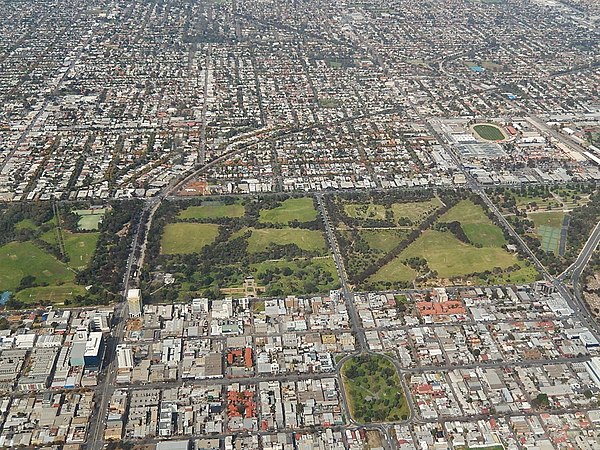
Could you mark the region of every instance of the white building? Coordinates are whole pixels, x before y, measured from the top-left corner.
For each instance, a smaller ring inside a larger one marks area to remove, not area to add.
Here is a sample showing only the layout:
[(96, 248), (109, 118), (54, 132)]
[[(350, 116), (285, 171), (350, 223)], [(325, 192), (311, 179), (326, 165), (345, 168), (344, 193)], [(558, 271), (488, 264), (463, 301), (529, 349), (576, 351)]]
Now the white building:
[(142, 308), (141, 289), (130, 289), (127, 294), (127, 298), (129, 313), (129, 317), (140, 317), (142, 313)]

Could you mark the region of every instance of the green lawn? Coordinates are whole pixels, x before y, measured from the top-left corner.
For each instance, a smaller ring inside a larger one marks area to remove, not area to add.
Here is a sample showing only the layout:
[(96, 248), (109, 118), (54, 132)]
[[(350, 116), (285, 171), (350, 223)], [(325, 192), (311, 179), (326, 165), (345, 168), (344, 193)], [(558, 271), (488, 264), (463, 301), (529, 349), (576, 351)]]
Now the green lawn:
[(69, 261), (68, 265), (73, 268), (79, 270), (88, 266), (95, 252), (100, 233), (72, 233), (67, 231), (63, 233), (65, 250), (69, 257)]
[[(449, 278), (487, 270), (491, 270), (496, 267), (505, 268), (517, 263), (517, 259), (515, 255), (509, 253), (501, 248), (492, 247), (478, 248), (461, 242), (451, 233), (432, 230), (427, 230), (398, 257), (401, 261), (411, 257), (422, 257), (426, 259), (430, 268), (436, 271), (441, 278)], [(388, 265), (396, 262), (392, 261)]]
[(166, 225), (161, 240), (161, 254), (182, 254), (195, 253), (201, 251), (205, 246), (210, 244), (214, 241), (218, 234), (219, 226), (215, 224), (187, 223), (174, 223)]
[(439, 220), (441, 222), (450, 222), (457, 221), (461, 223), (461, 226), (469, 240), (474, 244), (478, 244), (484, 247), (502, 247), (506, 242), (502, 230), (497, 226), (491, 222), (481, 206), (475, 204), (469, 200), (462, 200), (442, 216)]
[(326, 249), (326, 243), (322, 232), (314, 230), (287, 228), (280, 229), (276, 228), (266, 228), (262, 229), (251, 229), (251, 235), (248, 241), (248, 253), (257, 253), (265, 250), (271, 243), (280, 245), (295, 244), (300, 248), (307, 251), (313, 251), (324, 252)]
[(421, 202), (397, 203), (392, 204), (392, 208), (396, 221), (402, 217), (407, 217), (415, 224), (420, 222), (430, 215), (442, 205), (438, 198), (435, 197), (429, 200)]
[(25, 289), (15, 294), (16, 299), (25, 302), (25, 303), (35, 305), (41, 302), (62, 303), (66, 300), (72, 300), (76, 295), (85, 295), (85, 287), (71, 283), (65, 283), (65, 284), (58, 286), (37, 287)]
[(393, 249), (404, 239), (407, 233), (401, 230), (389, 230), (385, 229), (379, 230), (369, 230), (363, 229), (358, 232), (367, 243), (371, 249), (386, 253), (390, 252)]
[(474, 124), (473, 129), (482, 139), (490, 141), (501, 141), (505, 139), (505, 137), (501, 130), (497, 126), (493, 125), (483, 124), (475, 125)]
[(198, 206), (191, 206), (183, 210), (179, 213), (178, 218), (183, 219), (200, 219), (223, 218), (239, 218), (244, 216), (245, 210), (243, 205), (237, 203), (229, 205), (214, 203)]
[(396, 258), (377, 271), (374, 275), (369, 278), (369, 282), (398, 282), (413, 281), (417, 275), (416, 271), (404, 264), (400, 258)]
[(544, 226), (556, 228), (562, 228), (562, 226), (565, 215), (564, 211), (553, 211), (551, 212), (544, 212), (534, 213), (528, 214), (528, 219), (534, 222), (536, 227)]
[(26, 229), (34, 230), (34, 231), (38, 229), (38, 227), (33, 220), (29, 219), (23, 219), (15, 225), (15, 229), (19, 230)]
[(408, 418), (409, 410), (397, 370), (391, 362), (381, 355), (363, 355), (349, 359), (345, 362), (341, 370), (344, 387), (349, 401), (350, 413), (355, 420), (362, 423), (400, 421)]
[(349, 217), (359, 219), (374, 219), (381, 220), (385, 219), (385, 209), (384, 205), (368, 203), (350, 203), (342, 205), (347, 216)]
[(301, 222), (311, 222), (317, 219), (317, 212), (314, 207), (313, 200), (311, 197), (304, 197), (300, 198), (291, 198), (286, 200), (278, 207), (266, 210), (261, 210), (259, 221), (263, 223), (277, 223), (286, 224), (294, 220)]
[[(65, 250), (69, 258), (68, 265), (76, 270), (80, 270), (88, 266), (95, 252), (96, 247), (100, 234), (99, 232), (81, 233), (73, 233), (63, 229), (63, 235)], [(41, 239), (53, 245), (58, 245), (58, 241), (56, 228), (53, 228), (39, 236)]]
[(24, 276), (29, 275), (36, 276), (36, 283), (47, 283), (53, 285), (61, 283), (73, 282), (75, 275), (66, 265), (30, 242), (10, 242), (0, 248), (0, 291), (8, 290), (13, 291), (18, 287), (20, 281)]

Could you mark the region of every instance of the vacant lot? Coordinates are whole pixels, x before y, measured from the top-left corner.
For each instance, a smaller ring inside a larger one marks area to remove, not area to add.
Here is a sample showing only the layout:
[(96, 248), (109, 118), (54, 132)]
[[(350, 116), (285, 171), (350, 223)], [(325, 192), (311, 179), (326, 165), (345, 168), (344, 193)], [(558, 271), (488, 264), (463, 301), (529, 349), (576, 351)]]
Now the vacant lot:
[(489, 124), (481, 124), (473, 126), (473, 130), (483, 139), (489, 141), (501, 141), (505, 139), (505, 137), (503, 133), (498, 126)]
[(383, 356), (377, 355), (362, 355), (350, 359), (344, 363), (341, 370), (344, 387), (350, 403), (350, 413), (355, 420), (362, 423), (398, 421), (407, 419), (409, 411), (397, 371), (393, 364)]
[(201, 219), (224, 218), (236, 218), (243, 217), (245, 210), (244, 206), (238, 203), (229, 205), (212, 203), (200, 206), (191, 206), (183, 210), (179, 213), (178, 218), (183, 219)]
[(186, 223), (173, 223), (165, 226), (161, 242), (161, 254), (180, 254), (195, 253), (201, 251), (205, 246), (210, 244), (214, 241), (218, 234), (219, 225), (213, 224)]
[(30, 242), (12, 242), (0, 247), (0, 291), (8, 290), (13, 291), (17, 288), (22, 278), (28, 275), (35, 276), (35, 283), (46, 283), (53, 285), (69, 282), (73, 282), (75, 275), (65, 264)]
[(293, 198), (283, 201), (279, 207), (260, 211), (260, 222), (267, 223), (274, 223), (287, 224), (292, 221), (296, 220), (300, 222), (311, 222), (317, 219), (317, 212), (314, 207), (313, 199), (309, 197), (305, 197), (301, 198)]
[(283, 245), (290, 244), (296, 244), (301, 250), (324, 252), (326, 248), (325, 240), (323, 234), (319, 231), (303, 229), (287, 228), (282, 229), (274, 228), (266, 228), (262, 229), (251, 229), (251, 235), (248, 241), (248, 252), (253, 253), (257, 253), (263, 251), (271, 244)]

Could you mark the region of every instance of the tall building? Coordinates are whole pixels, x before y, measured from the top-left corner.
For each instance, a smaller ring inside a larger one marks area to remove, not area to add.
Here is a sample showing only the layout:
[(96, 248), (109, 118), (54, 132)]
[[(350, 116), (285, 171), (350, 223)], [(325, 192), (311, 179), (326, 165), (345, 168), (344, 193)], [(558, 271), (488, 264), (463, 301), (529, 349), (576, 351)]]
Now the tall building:
[(141, 289), (130, 289), (127, 294), (127, 298), (129, 313), (129, 317), (140, 317), (142, 313), (142, 308)]

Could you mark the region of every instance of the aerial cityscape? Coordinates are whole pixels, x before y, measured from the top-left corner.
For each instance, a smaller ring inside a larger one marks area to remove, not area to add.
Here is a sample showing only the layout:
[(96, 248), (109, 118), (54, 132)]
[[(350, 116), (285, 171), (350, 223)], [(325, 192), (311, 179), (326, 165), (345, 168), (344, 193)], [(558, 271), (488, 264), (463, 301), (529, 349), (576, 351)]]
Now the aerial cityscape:
[(6, 0), (0, 3), (0, 448), (86, 450), (600, 450), (600, 3), (596, 0), (108, 0)]

